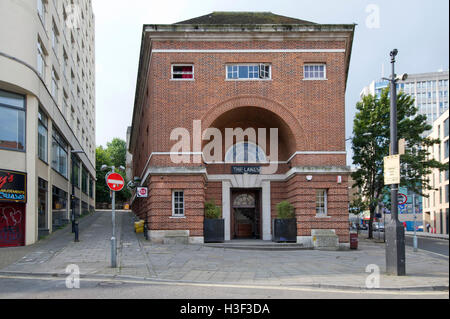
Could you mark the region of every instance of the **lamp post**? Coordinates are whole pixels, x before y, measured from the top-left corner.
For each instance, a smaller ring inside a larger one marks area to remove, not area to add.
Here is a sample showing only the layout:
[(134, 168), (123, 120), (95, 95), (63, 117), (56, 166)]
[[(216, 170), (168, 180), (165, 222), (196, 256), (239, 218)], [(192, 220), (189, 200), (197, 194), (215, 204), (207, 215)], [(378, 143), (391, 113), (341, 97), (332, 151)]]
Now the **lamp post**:
[(75, 242), (78, 242), (78, 230), (76, 226), (75, 213), (75, 187), (74, 180), (75, 182), (74, 163), (74, 154), (79, 154), (86, 153), (82, 150), (71, 150), (71, 158), (72, 162), (71, 169), (72, 173), (71, 174), (73, 179), (72, 182), (71, 206), (71, 215), (72, 229), (72, 233), (75, 233)]
[[(398, 219), (398, 184), (391, 184), (391, 218), (388, 224), (385, 228), (386, 236), (386, 270), (388, 274), (400, 276), (406, 275), (405, 266), (405, 236), (403, 224)], [(390, 155), (398, 155), (397, 121), (397, 99), (396, 84), (398, 80), (406, 80), (407, 76), (406, 73), (399, 77), (396, 77), (395, 70), (395, 59), (398, 53), (398, 49), (395, 49), (390, 52), (392, 69), (391, 79), (383, 78), (390, 82)]]

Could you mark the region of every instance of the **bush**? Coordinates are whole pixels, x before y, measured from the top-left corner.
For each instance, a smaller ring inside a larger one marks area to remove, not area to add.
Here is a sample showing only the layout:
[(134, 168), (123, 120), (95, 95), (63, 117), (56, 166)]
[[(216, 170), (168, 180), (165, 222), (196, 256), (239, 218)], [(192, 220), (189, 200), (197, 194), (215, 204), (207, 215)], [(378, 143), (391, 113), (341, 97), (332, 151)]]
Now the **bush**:
[(215, 204), (213, 200), (206, 202), (204, 206), (205, 206), (205, 217), (208, 219), (217, 219), (221, 217), (221, 208)]
[(284, 219), (295, 218), (294, 209), (294, 207), (287, 201), (282, 201), (276, 205), (277, 215), (278, 218), (280, 219)]

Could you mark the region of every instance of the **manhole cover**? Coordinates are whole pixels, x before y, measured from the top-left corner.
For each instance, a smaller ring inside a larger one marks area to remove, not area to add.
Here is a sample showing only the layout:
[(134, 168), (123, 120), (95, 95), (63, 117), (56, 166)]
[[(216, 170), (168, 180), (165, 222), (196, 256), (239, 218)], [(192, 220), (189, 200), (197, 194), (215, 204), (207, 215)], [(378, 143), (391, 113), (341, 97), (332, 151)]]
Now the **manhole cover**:
[(103, 282), (100, 282), (98, 285), (98, 286), (103, 287), (114, 287), (119, 286), (123, 284), (123, 282), (117, 281), (107, 281)]

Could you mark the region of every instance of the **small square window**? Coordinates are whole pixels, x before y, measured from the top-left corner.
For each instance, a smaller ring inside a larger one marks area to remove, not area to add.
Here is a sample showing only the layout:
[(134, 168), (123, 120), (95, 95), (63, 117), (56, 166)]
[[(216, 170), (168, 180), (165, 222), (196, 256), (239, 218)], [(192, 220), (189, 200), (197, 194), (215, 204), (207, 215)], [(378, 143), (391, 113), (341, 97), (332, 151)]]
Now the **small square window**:
[(321, 79), (326, 79), (326, 68), (325, 64), (308, 64), (304, 65), (304, 79), (310, 80)]
[(190, 80), (194, 79), (194, 66), (192, 65), (172, 65), (172, 79), (179, 80)]

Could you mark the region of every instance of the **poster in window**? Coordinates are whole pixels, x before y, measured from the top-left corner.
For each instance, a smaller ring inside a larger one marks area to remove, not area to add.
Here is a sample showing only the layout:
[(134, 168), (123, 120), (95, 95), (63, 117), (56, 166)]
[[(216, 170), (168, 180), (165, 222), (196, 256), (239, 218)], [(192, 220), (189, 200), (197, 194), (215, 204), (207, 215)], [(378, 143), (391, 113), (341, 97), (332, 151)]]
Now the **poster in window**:
[(0, 202), (26, 203), (27, 199), (26, 188), (26, 173), (4, 170), (0, 170)]

